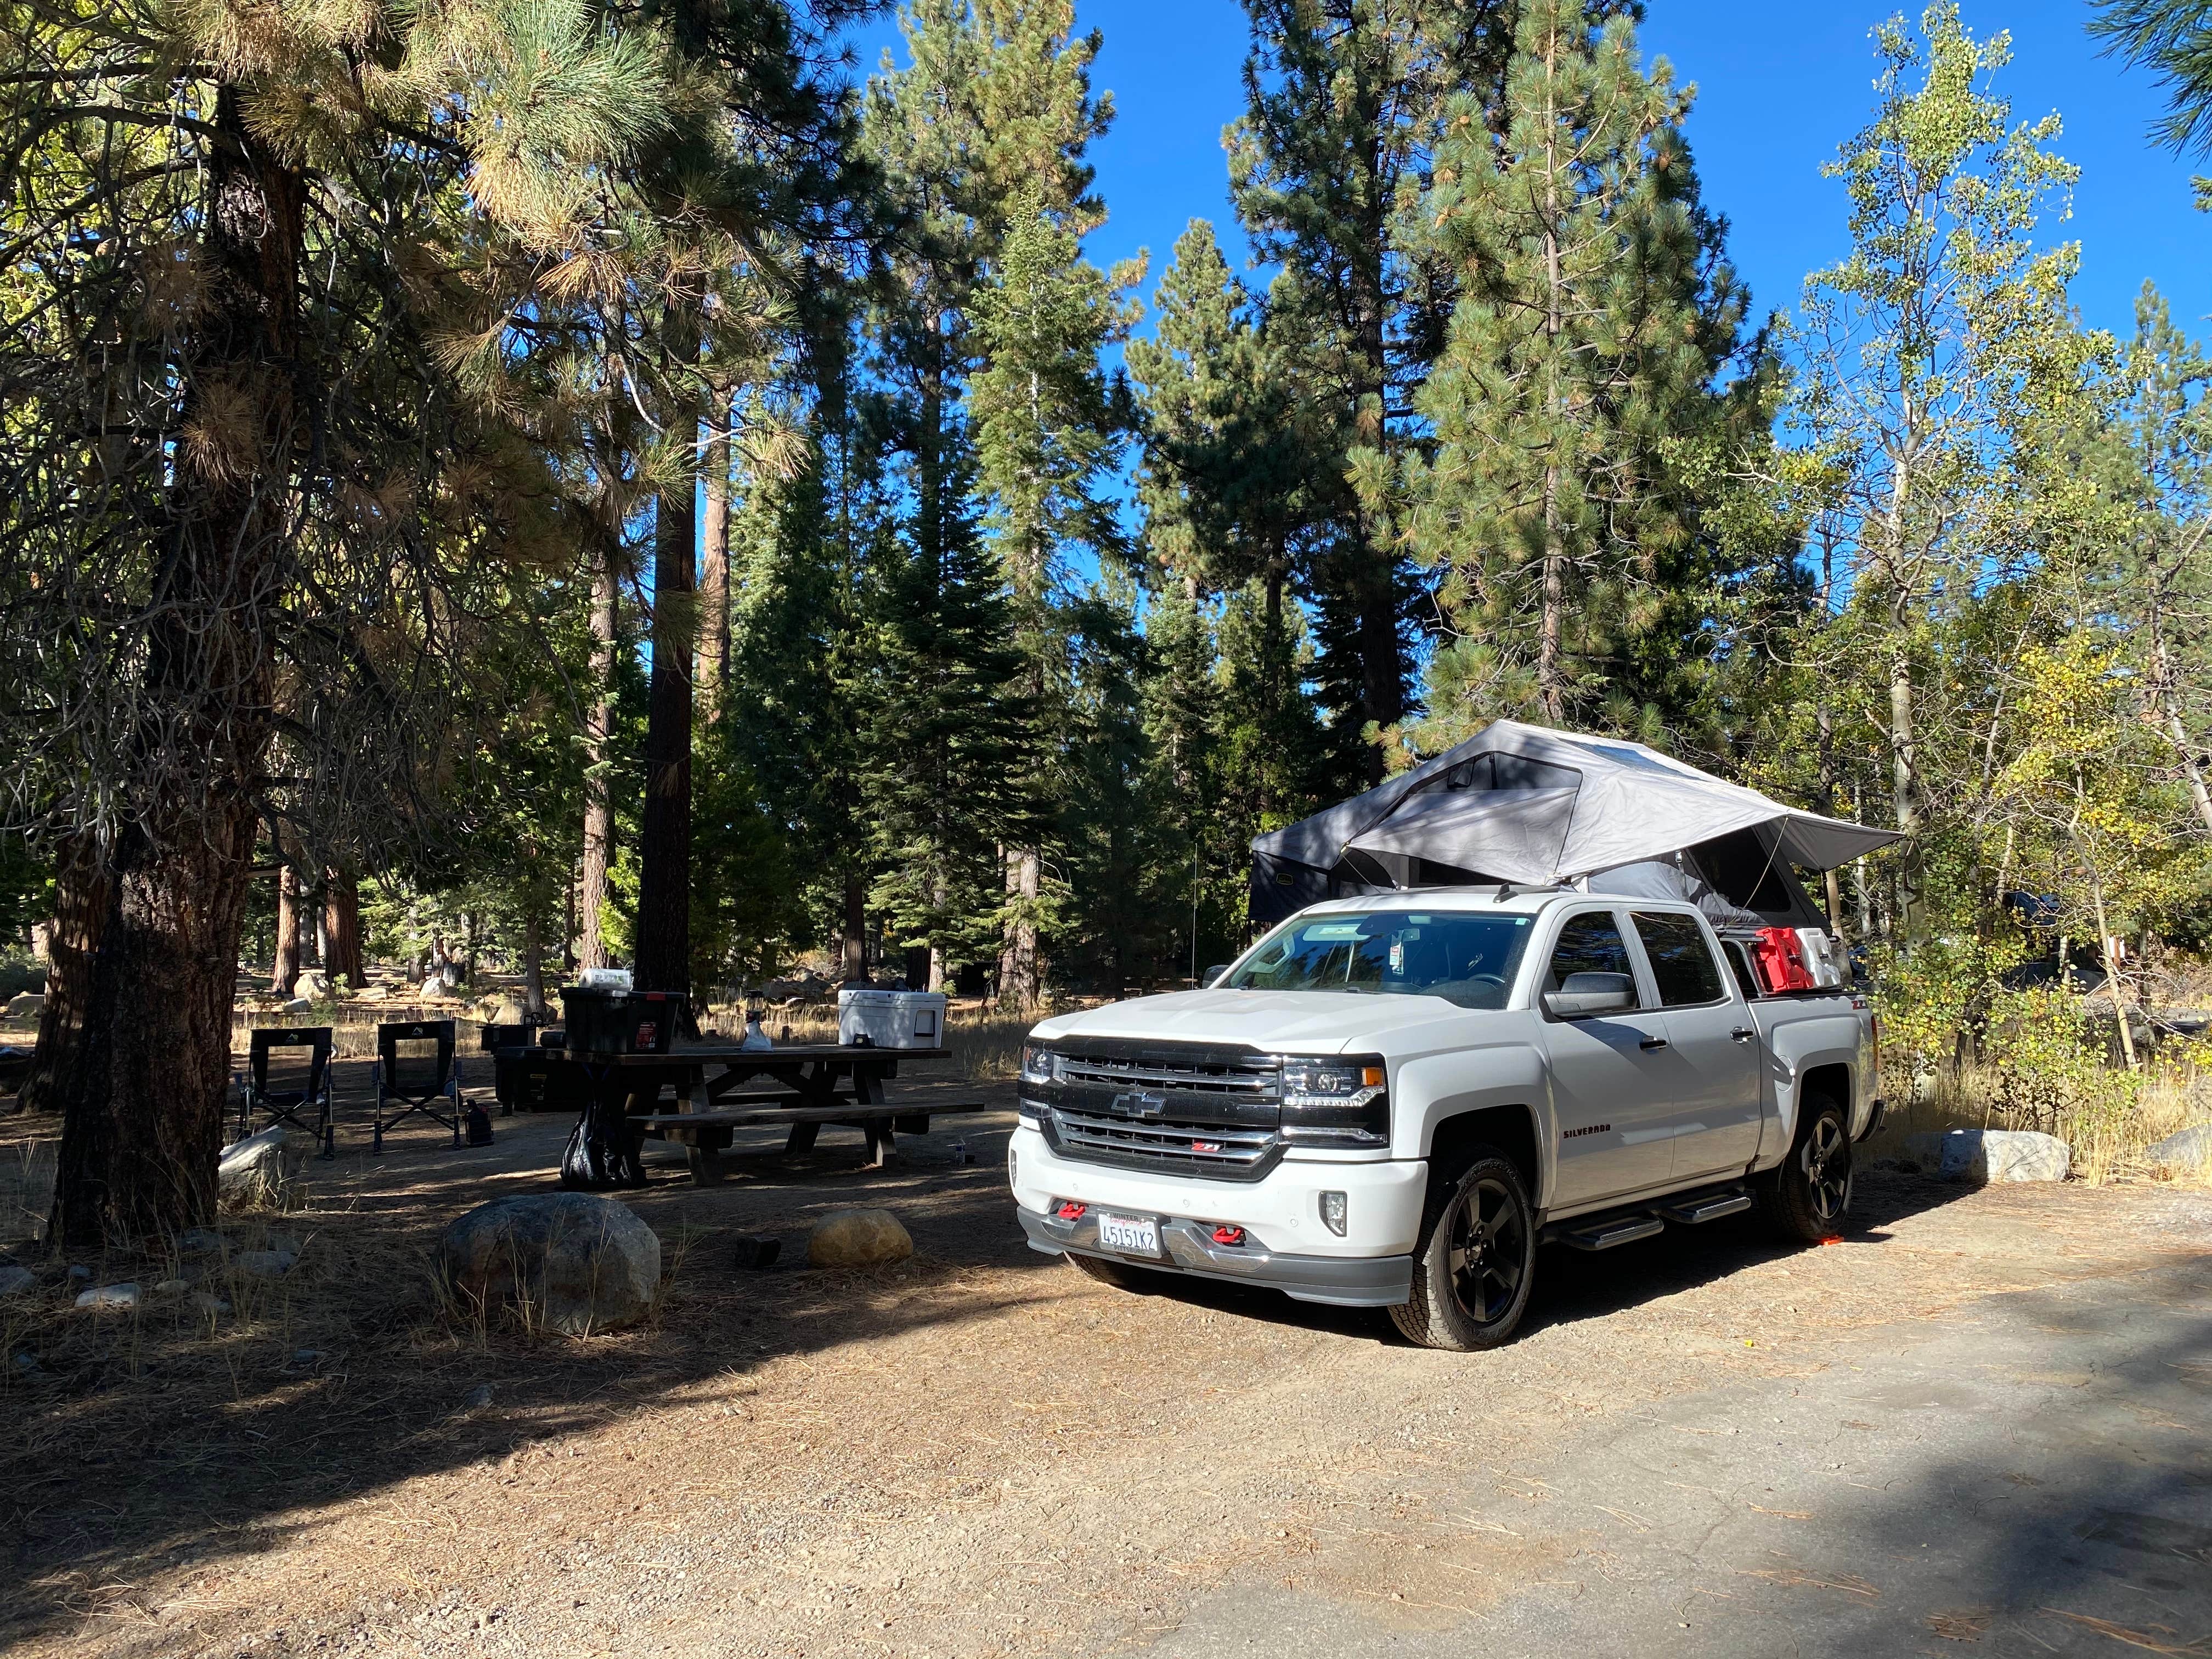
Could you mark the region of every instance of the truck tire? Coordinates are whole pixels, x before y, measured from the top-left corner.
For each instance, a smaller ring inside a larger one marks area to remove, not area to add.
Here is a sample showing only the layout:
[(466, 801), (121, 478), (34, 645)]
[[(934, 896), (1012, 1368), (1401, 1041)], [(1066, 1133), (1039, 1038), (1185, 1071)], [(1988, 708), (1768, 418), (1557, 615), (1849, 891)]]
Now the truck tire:
[(1394, 1322), (1408, 1340), (1420, 1346), (1460, 1352), (1498, 1348), (1511, 1339), (1527, 1305), (1534, 1275), (1536, 1229), (1533, 1210), (1517, 1167), (1492, 1147), (1478, 1147), (1471, 1166), (1432, 1196), (1429, 1215), (1414, 1254), (1411, 1292), (1407, 1304), (1390, 1309)]
[(1063, 1257), (1091, 1279), (1119, 1289), (1133, 1290), (1141, 1288), (1145, 1283), (1145, 1270), (1119, 1261), (1087, 1255), (1073, 1251), (1063, 1251)]
[(1814, 1243), (1839, 1235), (1846, 1224), (1852, 1188), (1852, 1151), (1844, 1108), (1831, 1097), (1814, 1095), (1805, 1098), (1798, 1133), (1790, 1153), (1780, 1166), (1759, 1177), (1754, 1185), (1763, 1212), (1773, 1230), (1790, 1243)]

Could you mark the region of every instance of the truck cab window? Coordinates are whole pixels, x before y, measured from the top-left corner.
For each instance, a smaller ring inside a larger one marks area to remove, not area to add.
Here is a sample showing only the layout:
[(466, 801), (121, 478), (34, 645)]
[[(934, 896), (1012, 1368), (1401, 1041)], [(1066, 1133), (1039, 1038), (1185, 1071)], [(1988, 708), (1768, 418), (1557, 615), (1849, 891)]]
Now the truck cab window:
[(1324, 912), (1291, 920), (1264, 941), (1215, 988), (1433, 996), (1470, 1008), (1504, 1008), (1532, 927), (1526, 915), (1489, 915), (1461, 912)]
[(1683, 914), (1636, 912), (1632, 920), (1650, 963), (1662, 1006), (1687, 1006), (1719, 1001), (1725, 996), (1724, 983), (1697, 919)]
[(1547, 989), (1561, 990), (1568, 975), (1583, 972), (1605, 972), (1632, 976), (1632, 969), (1624, 938), (1610, 913), (1593, 911), (1571, 917), (1564, 926), (1549, 964)]
[(1746, 1000), (1755, 1000), (1763, 994), (1742, 945), (1734, 941), (1723, 941), (1723, 953), (1729, 967)]

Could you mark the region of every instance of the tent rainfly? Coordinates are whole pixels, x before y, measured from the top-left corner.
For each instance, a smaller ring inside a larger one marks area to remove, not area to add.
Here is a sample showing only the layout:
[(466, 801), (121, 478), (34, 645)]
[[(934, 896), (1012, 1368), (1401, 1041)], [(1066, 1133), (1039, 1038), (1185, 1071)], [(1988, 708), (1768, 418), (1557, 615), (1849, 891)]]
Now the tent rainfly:
[(1794, 809), (1637, 744), (1498, 720), (1472, 738), (1357, 797), (1252, 842), (1251, 921), (1264, 927), (1326, 897), (1422, 887), (1496, 882), (1536, 885), (1571, 883), (1597, 891), (1696, 899), (1717, 921), (1814, 927), (1823, 921), (1791, 869), (1829, 870), (1899, 838), (1896, 834)]

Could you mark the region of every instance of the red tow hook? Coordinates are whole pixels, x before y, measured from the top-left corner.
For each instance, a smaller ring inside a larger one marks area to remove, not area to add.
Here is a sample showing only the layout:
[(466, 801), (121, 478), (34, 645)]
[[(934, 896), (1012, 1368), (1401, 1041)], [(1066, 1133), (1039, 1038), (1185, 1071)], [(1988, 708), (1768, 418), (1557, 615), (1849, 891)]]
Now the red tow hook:
[(1071, 1222), (1080, 1218), (1087, 1211), (1087, 1204), (1070, 1200), (1062, 1201), (1059, 1206), (1056, 1213), (1060, 1219)]
[(1234, 1247), (1241, 1246), (1246, 1242), (1246, 1230), (1241, 1226), (1224, 1224), (1216, 1227), (1211, 1235), (1214, 1243), (1220, 1245)]

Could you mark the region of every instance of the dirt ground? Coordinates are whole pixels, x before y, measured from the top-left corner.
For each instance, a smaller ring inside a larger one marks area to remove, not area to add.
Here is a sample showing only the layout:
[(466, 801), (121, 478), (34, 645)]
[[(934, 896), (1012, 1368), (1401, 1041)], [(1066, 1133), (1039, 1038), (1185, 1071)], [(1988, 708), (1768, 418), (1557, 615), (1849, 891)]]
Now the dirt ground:
[[(1791, 1253), (1733, 1219), (1594, 1257), (1547, 1249), (1527, 1334), (1498, 1355), (1455, 1358), (1403, 1346), (1385, 1317), (1183, 1281), (1169, 1295), (1113, 1291), (1023, 1246), (1002, 1176), (1011, 1106), (945, 1120), (890, 1173), (862, 1170), (857, 1134), (834, 1130), (803, 1164), (753, 1154), (724, 1186), (695, 1189), (665, 1153), (634, 1206), (662, 1235), (672, 1267), (665, 1307), (648, 1328), (577, 1344), (453, 1326), (434, 1306), (423, 1264), (443, 1224), (485, 1196), (545, 1187), (567, 1124), (552, 1116), (501, 1118), (495, 1147), (457, 1152), (420, 1127), (370, 1161), (346, 1079), (341, 1155), (302, 1214), (233, 1228), (243, 1247), (273, 1228), (303, 1244), (300, 1267), (231, 1316), (76, 1314), (58, 1285), (32, 1314), (0, 1313), (0, 1518), (13, 1583), (0, 1604), (0, 1650), (28, 1655), (870, 1655), (1501, 1652), (2149, 1652), (2212, 1656), (2212, 1194), (2147, 1185), (1961, 1188), (1888, 1171), (1862, 1174), (1856, 1231), (1840, 1245)], [(887, 1204), (909, 1225), (918, 1255), (877, 1275), (735, 1267), (732, 1235), (774, 1232), (798, 1255), (812, 1216), (854, 1201)], [(0, 1120), (0, 1240), (22, 1237), (50, 1142)], [(1918, 1555), (1850, 1507), (1877, 1500), (1955, 1553)], [(2096, 1518), (2121, 1487), (2133, 1492), (2120, 1534)], [(901, 1091), (977, 1099), (977, 1085), (908, 1085)], [(109, 1263), (97, 1279), (149, 1275), (160, 1264)], [(2033, 1527), (1999, 1499), (2040, 1502)]]

